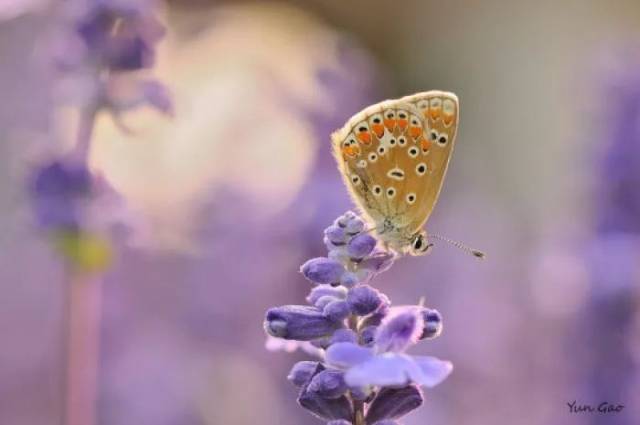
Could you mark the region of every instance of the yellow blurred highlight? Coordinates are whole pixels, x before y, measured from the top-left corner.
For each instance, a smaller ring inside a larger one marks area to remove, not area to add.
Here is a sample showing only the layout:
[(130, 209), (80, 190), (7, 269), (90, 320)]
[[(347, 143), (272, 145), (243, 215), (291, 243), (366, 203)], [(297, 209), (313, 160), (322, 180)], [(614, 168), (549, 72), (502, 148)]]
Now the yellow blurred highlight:
[(78, 271), (85, 273), (98, 273), (104, 271), (111, 263), (113, 255), (111, 246), (107, 239), (98, 235), (86, 232), (59, 232), (52, 236), (55, 249)]

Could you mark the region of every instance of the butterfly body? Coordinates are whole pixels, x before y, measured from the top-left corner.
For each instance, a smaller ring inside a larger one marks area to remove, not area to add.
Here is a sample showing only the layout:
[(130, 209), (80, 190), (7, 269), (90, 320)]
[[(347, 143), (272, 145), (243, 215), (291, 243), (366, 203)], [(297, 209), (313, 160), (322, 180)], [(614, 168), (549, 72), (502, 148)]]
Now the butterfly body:
[(332, 135), (333, 152), (346, 185), (353, 199), (366, 219), (371, 223), (378, 238), (389, 248), (400, 253), (423, 254), (430, 248), (423, 228), (437, 202), (454, 144), (458, 121), (458, 100), (454, 94), (440, 91), (429, 91), (408, 96), (395, 100), (387, 100), (368, 107), (348, 120), (345, 126)]

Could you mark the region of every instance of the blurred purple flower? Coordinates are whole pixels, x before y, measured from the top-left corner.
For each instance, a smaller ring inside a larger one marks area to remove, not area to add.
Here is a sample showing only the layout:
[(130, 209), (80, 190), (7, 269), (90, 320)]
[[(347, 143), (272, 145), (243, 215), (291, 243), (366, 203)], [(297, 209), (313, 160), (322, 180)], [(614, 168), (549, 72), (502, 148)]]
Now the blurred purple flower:
[[(607, 98), (606, 106), (601, 112), (605, 117), (596, 145), (600, 147), (596, 161), (596, 174), (593, 204), (595, 208), (595, 224), (592, 238), (587, 248), (586, 263), (590, 271), (592, 290), (578, 325), (578, 332), (584, 333), (585, 344), (592, 347), (579, 370), (588, 371), (588, 378), (585, 382), (588, 396), (593, 399), (605, 399), (614, 395), (623, 399), (633, 399), (637, 393), (639, 364), (635, 342), (640, 314), (637, 301), (640, 297), (638, 268), (640, 251), (640, 50), (626, 46), (617, 56), (607, 58), (607, 69), (605, 85), (602, 91)], [(634, 412), (626, 410), (612, 419), (611, 424), (632, 423), (635, 419)]]
[(613, 233), (627, 233), (640, 234), (640, 184), (640, 86), (638, 50), (624, 53), (623, 59), (614, 61), (618, 66), (618, 74), (608, 75), (606, 91), (608, 99), (606, 114), (608, 126), (602, 130), (599, 145), (605, 148), (599, 161), (599, 177), (597, 181), (597, 230), (598, 234)]
[(132, 217), (120, 197), (106, 181), (99, 176), (92, 174), (82, 162), (73, 159), (47, 161), (34, 170), (28, 189), (31, 207), (37, 227), (52, 239), (54, 249), (77, 268), (87, 271), (101, 271), (109, 264), (112, 254), (112, 242), (114, 238), (127, 234), (132, 226)]
[(92, 178), (88, 169), (82, 164), (71, 162), (63, 162), (57, 160), (46, 164), (35, 170), (30, 189), (31, 200), (35, 217), (38, 225), (41, 229), (57, 231), (62, 230), (77, 230), (80, 226), (82, 204), (86, 202), (88, 198), (92, 196), (93, 189)]
[(88, 53), (88, 58), (98, 68), (116, 71), (135, 71), (153, 66), (155, 59), (155, 45), (161, 40), (165, 33), (164, 27), (150, 12), (148, 2), (105, 0), (92, 1), (85, 14), (78, 19), (75, 28)]
[(95, 108), (105, 108), (117, 113), (147, 105), (169, 115), (174, 112), (169, 92), (163, 84), (151, 78), (140, 76), (138, 72), (151, 68), (155, 62), (157, 44), (165, 35), (165, 28), (155, 16), (155, 2), (151, 0), (93, 0), (86, 2), (73, 2), (68, 5), (68, 15), (62, 33), (51, 42), (55, 65), (61, 77), (59, 86), (64, 96), (79, 103), (83, 103)]
[(295, 386), (302, 387), (298, 401), (300, 405), (315, 415), (336, 424), (347, 423), (357, 417), (363, 418), (368, 407), (367, 423), (391, 423), (422, 404), (422, 393), (414, 384), (432, 387), (443, 381), (452, 371), (452, 363), (432, 357), (407, 355), (403, 352), (419, 340), (437, 336), (442, 330), (442, 319), (437, 311), (419, 306), (390, 308), (390, 302), (387, 296), (367, 284), (373, 276), (387, 269), (393, 264), (394, 256), (382, 250), (376, 250), (377, 241), (366, 232), (365, 223), (351, 211), (339, 217), (324, 233), (325, 244), (329, 250), (328, 255), (307, 261), (301, 268), (303, 275), (315, 285), (306, 300), (313, 306), (284, 306), (268, 309), (263, 326), (270, 337), (307, 341), (319, 348), (324, 357), (324, 362), (298, 362), (287, 377)]

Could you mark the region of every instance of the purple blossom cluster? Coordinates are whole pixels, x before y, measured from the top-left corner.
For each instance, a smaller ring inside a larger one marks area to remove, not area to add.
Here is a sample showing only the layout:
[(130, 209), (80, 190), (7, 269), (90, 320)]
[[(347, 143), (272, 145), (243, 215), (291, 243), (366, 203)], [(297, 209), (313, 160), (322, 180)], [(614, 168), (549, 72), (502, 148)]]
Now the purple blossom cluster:
[(63, 32), (56, 39), (57, 45), (53, 54), (56, 68), (62, 77), (62, 91), (66, 96), (98, 109), (107, 109), (116, 113), (147, 105), (151, 106), (164, 113), (171, 114), (173, 107), (168, 91), (161, 82), (140, 73), (153, 67), (156, 61), (156, 46), (165, 34), (165, 28), (156, 17), (155, 2), (151, 0), (135, 0), (131, 1), (115, 0), (76, 0), (68, 4)]
[(287, 379), (299, 389), (298, 403), (314, 415), (332, 425), (391, 425), (423, 403), (422, 387), (432, 387), (443, 381), (452, 371), (452, 363), (434, 357), (409, 355), (405, 352), (419, 341), (438, 337), (442, 330), (442, 318), (438, 311), (418, 305), (392, 307), (388, 297), (370, 285), (372, 279), (392, 266), (396, 258), (394, 254), (380, 249), (376, 239), (367, 231), (364, 221), (352, 212), (346, 212), (324, 231), (324, 242), (329, 251), (327, 257), (313, 258), (301, 266), (301, 273), (314, 285), (306, 299), (309, 305), (287, 305), (268, 309), (263, 326), (270, 338), (269, 347), (275, 347), (273, 339), (295, 341), (307, 352), (318, 354), (319, 360), (297, 362), (291, 370)]

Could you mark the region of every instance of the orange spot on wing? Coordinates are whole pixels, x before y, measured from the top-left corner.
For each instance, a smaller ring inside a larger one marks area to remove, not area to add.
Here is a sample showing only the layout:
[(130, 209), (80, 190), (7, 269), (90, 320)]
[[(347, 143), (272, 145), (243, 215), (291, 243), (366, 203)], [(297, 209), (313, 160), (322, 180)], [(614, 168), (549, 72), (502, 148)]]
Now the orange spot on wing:
[(450, 126), (454, 119), (454, 115), (452, 114), (444, 114), (443, 117), (443, 121), (446, 126)]
[(419, 137), (420, 136), (422, 132), (422, 128), (421, 127), (411, 126), (409, 128), (409, 133), (414, 139)]
[(430, 140), (423, 138), (421, 138), (420, 142), (420, 146), (423, 151), (426, 151), (430, 149), (432, 143)]
[(384, 126), (380, 124), (373, 124), (371, 127), (373, 131), (379, 139), (380, 138), (384, 135)]
[(405, 129), (408, 123), (408, 120), (404, 119), (398, 119), (397, 122), (398, 126), (403, 130)]
[(385, 127), (390, 131), (394, 131), (392, 130), (394, 129), (396, 124), (396, 120), (394, 119), (384, 119), (384, 123)]
[(343, 154), (350, 157), (354, 157), (360, 154), (360, 148), (357, 146), (346, 146), (342, 148), (342, 150)]
[(364, 131), (357, 134), (357, 138), (364, 144), (368, 144), (367, 145), (371, 143), (371, 134), (368, 132)]
[(440, 107), (436, 107), (434, 108), (430, 108), (429, 111), (429, 115), (431, 119), (435, 121), (436, 120), (440, 117), (441, 113), (441, 109)]

